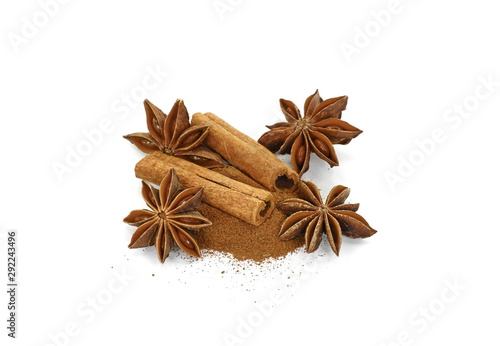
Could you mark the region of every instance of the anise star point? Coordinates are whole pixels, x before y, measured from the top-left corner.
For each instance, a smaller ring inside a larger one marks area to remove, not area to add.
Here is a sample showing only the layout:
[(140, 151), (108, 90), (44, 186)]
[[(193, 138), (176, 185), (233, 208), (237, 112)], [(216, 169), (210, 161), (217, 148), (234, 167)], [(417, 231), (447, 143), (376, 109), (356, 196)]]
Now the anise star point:
[(123, 221), (138, 228), (132, 236), (129, 248), (140, 248), (155, 245), (158, 259), (163, 263), (168, 256), (175, 243), (184, 251), (193, 257), (201, 257), (200, 249), (190, 231), (200, 229), (211, 225), (211, 222), (196, 210), (201, 200), (203, 192), (203, 187), (194, 187), (183, 190), (174, 169), (171, 169), (161, 182), (159, 190), (142, 180), (142, 196), (151, 210), (133, 210)]
[(189, 119), (189, 115), (182, 99), (177, 99), (168, 115), (158, 108), (153, 103), (146, 99), (144, 103), (146, 114), (148, 133), (132, 133), (123, 137), (135, 145), (142, 151), (149, 154), (156, 151), (160, 151), (166, 154), (183, 158), (208, 168), (220, 167), (224, 166), (224, 161), (219, 155), (208, 148), (202, 143), (208, 134), (210, 125), (191, 125)]
[(304, 105), (304, 116), (302, 116), (299, 109), (291, 100), (280, 99), (280, 107), (287, 121), (268, 126), (269, 130), (260, 137), (259, 142), (271, 151), (283, 154), (291, 154), (292, 167), (301, 175), (308, 171), (310, 156), (312, 152), (328, 163), (332, 167), (340, 164), (332, 144), (346, 144), (359, 135), (363, 131), (340, 119), (342, 111), (346, 108), (348, 97), (344, 96), (323, 100), (320, 96), (318, 90), (307, 98)]
[(332, 188), (325, 202), (324, 202), (316, 185), (311, 182), (301, 182), (298, 198), (287, 199), (281, 202), (277, 205), (279, 209), (289, 215), (283, 223), (278, 235), (281, 240), (288, 240), (303, 234), (305, 238), (305, 246), (308, 253), (316, 251), (321, 243), (322, 235), (326, 234), (329, 243), (334, 253), (338, 256), (340, 251), (342, 240), (342, 235), (354, 238), (366, 238), (376, 233), (376, 230), (370, 227), (367, 221), (356, 212), (360, 204), (344, 204), (350, 192), (349, 188), (339, 185)]

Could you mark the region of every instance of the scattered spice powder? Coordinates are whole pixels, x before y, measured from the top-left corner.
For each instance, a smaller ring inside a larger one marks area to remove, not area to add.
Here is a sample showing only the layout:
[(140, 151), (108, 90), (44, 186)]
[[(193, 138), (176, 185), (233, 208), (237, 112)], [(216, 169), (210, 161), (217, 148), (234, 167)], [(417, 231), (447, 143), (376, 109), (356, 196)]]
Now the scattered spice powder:
[[(200, 249), (214, 250), (229, 253), (239, 260), (252, 260), (256, 262), (260, 262), (268, 258), (279, 258), (287, 254), (304, 245), (304, 238), (300, 237), (287, 241), (283, 241), (278, 238), (278, 234), (283, 221), (288, 217), (276, 207), (268, 219), (259, 226), (252, 225), (204, 203), (200, 203), (198, 209), (203, 215), (212, 221), (212, 225), (203, 229), (196, 231), (196, 238)], [(214, 170), (226, 176), (236, 180), (258, 188), (264, 188), (240, 171), (231, 166), (223, 168), (216, 168)], [(298, 197), (295, 193), (287, 192), (274, 192), (273, 194), (276, 203), (288, 198)]]

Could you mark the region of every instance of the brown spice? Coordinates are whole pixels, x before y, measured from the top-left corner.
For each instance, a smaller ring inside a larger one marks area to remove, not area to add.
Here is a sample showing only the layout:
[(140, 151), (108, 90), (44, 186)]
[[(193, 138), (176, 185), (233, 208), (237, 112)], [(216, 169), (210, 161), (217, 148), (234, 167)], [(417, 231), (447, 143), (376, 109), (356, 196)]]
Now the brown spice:
[(155, 245), (158, 259), (163, 263), (168, 256), (175, 243), (185, 252), (192, 256), (201, 257), (200, 250), (190, 231), (209, 226), (211, 222), (200, 214), (196, 209), (200, 203), (203, 192), (203, 187), (197, 187), (182, 189), (177, 175), (174, 169), (170, 169), (162, 180), (158, 190), (145, 181), (141, 182), (143, 186), (142, 193), (144, 200), (151, 210), (133, 210), (124, 220), (127, 224), (138, 227), (132, 236), (129, 248), (142, 248)]
[(211, 126), (205, 139), (205, 144), (221, 156), (233, 166), (237, 168), (262, 185), (268, 190), (273, 191), (283, 191), (283, 192), (295, 190), (299, 181), (299, 178), (296, 172), (263, 146), (253, 139), (233, 127), (222, 119), (212, 113), (195, 113), (192, 118), (192, 123), (196, 126)]
[[(281, 226), (286, 217), (284, 213), (277, 209), (274, 209), (269, 218), (259, 226), (252, 225), (213, 207), (203, 203), (197, 208), (201, 213), (212, 221), (212, 225), (206, 228), (197, 231), (197, 241), (201, 249), (214, 250), (229, 253), (239, 260), (252, 260), (259, 262), (269, 258), (277, 258), (285, 255), (304, 245), (304, 238), (299, 237), (288, 241), (283, 241), (277, 238)], [(218, 172), (233, 179), (258, 188), (263, 187), (234, 167), (228, 167), (214, 169)], [(297, 197), (295, 193), (274, 192), (273, 195), (277, 203), (285, 199)]]
[(256, 225), (261, 224), (270, 214), (274, 208), (274, 203), (272, 194), (261, 187), (257, 188), (240, 182), (218, 173), (216, 171), (205, 168), (183, 159), (157, 152), (147, 156), (137, 163), (135, 170), (138, 178), (157, 184), (161, 182), (164, 176), (173, 168), (179, 177), (180, 182), (183, 187), (196, 187), (200, 186), (204, 187), (204, 191), (202, 199), (205, 203), (222, 210), (247, 222)]
[(361, 130), (340, 119), (342, 112), (346, 108), (348, 96), (344, 96), (323, 100), (317, 91), (307, 98), (304, 107), (304, 118), (301, 114), (297, 106), (291, 101), (280, 99), (280, 105), (287, 121), (268, 126), (270, 130), (261, 136), (258, 142), (273, 152), (277, 151), (281, 154), (290, 153), (293, 169), (301, 175), (308, 170), (311, 152), (317, 153), (318, 157), (326, 161), (331, 167), (339, 164), (333, 144), (347, 144), (361, 133)]
[(208, 135), (209, 126), (202, 126), (190, 125), (188, 112), (182, 100), (178, 99), (167, 116), (162, 110), (161, 110), (149, 101), (145, 99), (144, 104), (146, 112), (146, 117), (149, 133), (136, 133), (130, 134), (124, 137), (135, 145), (142, 151), (146, 153), (152, 153), (158, 151), (174, 156), (189, 160), (206, 168), (223, 167), (224, 163), (221, 157), (203, 145), (204, 138)]
[(278, 205), (280, 210), (290, 215), (283, 224), (279, 236), (280, 239), (285, 240), (291, 239), (301, 234), (305, 234), (305, 239), (306, 251), (309, 253), (317, 250), (321, 242), (323, 234), (326, 233), (329, 244), (334, 252), (338, 257), (342, 241), (342, 235), (354, 238), (364, 238), (369, 237), (378, 232), (370, 227), (367, 221), (360, 215), (356, 213), (359, 207), (359, 204), (344, 203), (349, 195), (350, 189), (341, 185), (334, 186), (331, 190), (324, 202), (317, 186), (313, 183), (309, 181), (303, 181), (298, 194), (301, 197), (282, 201)]

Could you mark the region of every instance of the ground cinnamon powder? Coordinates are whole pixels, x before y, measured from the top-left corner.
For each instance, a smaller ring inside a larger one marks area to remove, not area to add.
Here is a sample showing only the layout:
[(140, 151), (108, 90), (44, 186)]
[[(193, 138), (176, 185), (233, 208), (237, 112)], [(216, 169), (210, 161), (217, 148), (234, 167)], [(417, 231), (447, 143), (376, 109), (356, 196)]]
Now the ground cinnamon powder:
[[(201, 249), (214, 250), (232, 254), (237, 260), (252, 260), (259, 262), (269, 258), (276, 258), (284, 256), (290, 252), (304, 245), (304, 238), (300, 237), (287, 241), (280, 241), (277, 236), (281, 226), (287, 216), (276, 208), (267, 220), (259, 226), (252, 225), (206, 204), (202, 203), (198, 208), (201, 213), (212, 221), (212, 226), (196, 231), (196, 238)], [(262, 188), (262, 186), (232, 166), (215, 169), (218, 172), (233, 179), (255, 187)], [(273, 193), (276, 203), (284, 199), (289, 198), (296, 197), (295, 193), (277, 193)]]

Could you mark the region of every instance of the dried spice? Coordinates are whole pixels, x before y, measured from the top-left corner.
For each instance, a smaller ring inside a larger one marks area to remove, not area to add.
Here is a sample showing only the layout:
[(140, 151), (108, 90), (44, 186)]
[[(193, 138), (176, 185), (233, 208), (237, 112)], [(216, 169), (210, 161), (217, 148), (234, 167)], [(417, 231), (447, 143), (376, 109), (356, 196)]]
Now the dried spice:
[(303, 118), (300, 111), (294, 103), (280, 98), (280, 105), (287, 121), (268, 126), (270, 130), (262, 135), (258, 141), (272, 152), (283, 154), (291, 154), (292, 167), (300, 176), (308, 170), (311, 151), (327, 162), (331, 167), (339, 165), (333, 144), (346, 144), (359, 135), (363, 131), (340, 119), (342, 111), (346, 108), (348, 96), (344, 96), (322, 100), (317, 89), (314, 94), (308, 97), (305, 102), (304, 109), (305, 114)]
[(306, 251), (310, 253), (316, 251), (320, 244), (323, 233), (326, 233), (328, 241), (334, 253), (338, 256), (340, 251), (342, 234), (352, 238), (363, 238), (370, 237), (377, 231), (370, 227), (367, 221), (355, 212), (359, 209), (359, 204), (344, 204), (350, 192), (349, 188), (340, 185), (333, 187), (324, 203), (316, 185), (311, 182), (303, 182), (300, 188), (299, 193), (300, 198), (293, 198), (282, 201), (278, 204), (278, 208), (290, 215), (283, 224), (279, 233), (279, 238), (283, 240), (288, 240), (293, 238), (300, 234), (304, 234), (305, 238)]
[[(260, 262), (270, 258), (280, 258), (297, 249), (304, 246), (304, 238), (298, 237), (289, 241), (281, 241), (278, 237), (278, 233), (281, 225), (287, 217), (284, 213), (276, 208), (272, 211), (271, 215), (259, 226), (252, 225), (207, 204), (201, 203), (198, 209), (201, 212), (212, 221), (212, 225), (200, 230), (196, 234), (196, 239), (201, 249), (231, 254), (238, 260), (251, 260), (256, 262)], [(257, 188), (262, 188), (262, 186), (232, 166), (228, 166), (223, 168), (215, 168), (217, 172), (233, 179)], [(274, 192), (273, 197), (277, 202), (284, 199), (298, 197), (295, 193)]]
[(210, 125), (210, 131), (206, 139), (206, 144), (231, 164), (249, 176), (270, 191), (290, 191), (295, 189), (299, 180), (297, 173), (286, 164), (253, 139), (239, 131), (213, 113), (197, 113), (193, 115), (192, 123), (199, 125)]
[(190, 125), (188, 112), (182, 100), (178, 99), (175, 103), (168, 115), (166, 115), (157, 107), (147, 100), (144, 101), (147, 119), (147, 124), (149, 133), (134, 133), (123, 137), (127, 139), (135, 145), (142, 151), (146, 153), (152, 153), (156, 151), (160, 151), (166, 154), (184, 158), (202, 166), (210, 168), (224, 166), (224, 160), (217, 154), (202, 144), (209, 130), (209, 125)]
[(123, 221), (138, 228), (132, 237), (129, 248), (140, 248), (155, 245), (158, 258), (163, 263), (168, 256), (175, 243), (185, 252), (196, 257), (201, 257), (199, 246), (188, 230), (197, 230), (211, 225), (211, 221), (195, 210), (200, 203), (203, 192), (203, 187), (194, 187), (183, 190), (180, 184), (175, 170), (171, 169), (162, 181), (159, 191), (143, 180), (142, 195), (146, 203), (153, 210), (133, 210)]
[(137, 163), (135, 170), (137, 177), (156, 184), (159, 184), (165, 175), (174, 167), (183, 186), (189, 187), (198, 186), (204, 186), (203, 202), (224, 211), (245, 221), (254, 225), (259, 225), (268, 217), (274, 208), (274, 203), (272, 193), (261, 188), (256, 188), (229, 178), (216, 172), (216, 171), (199, 166), (186, 160), (156, 152), (147, 156)]
[[(317, 187), (312, 182), (302, 182), (299, 177), (308, 169), (311, 152), (315, 153), (333, 166), (339, 164), (332, 144), (346, 144), (363, 131), (339, 119), (348, 102), (346, 96), (323, 100), (317, 91), (305, 101), (304, 118), (293, 102), (281, 99), (280, 104), (288, 122), (268, 126), (271, 130), (261, 136), (258, 142), (242, 133), (212, 113), (196, 113), (189, 124), (189, 116), (182, 100), (177, 100), (168, 116), (146, 99), (145, 104), (149, 133), (135, 133), (125, 137), (143, 151), (150, 154), (136, 164), (136, 176), (143, 179), (143, 197), (151, 210), (134, 210), (123, 220), (137, 228), (128, 247), (135, 248), (155, 245), (158, 258), (164, 263), (175, 243), (189, 255), (200, 257), (200, 250), (212, 250), (232, 254), (237, 260), (252, 260), (259, 262), (269, 258), (279, 258), (305, 245), (308, 253), (318, 249), (324, 232), (333, 251), (338, 255), (341, 247), (342, 235), (354, 238), (365, 238), (377, 233), (357, 212), (359, 204), (344, 204), (349, 194), (349, 189), (343, 186), (334, 186), (324, 203)], [(270, 152), (292, 153), (292, 169)], [(161, 185), (159, 190), (152, 187), (148, 182)], [(273, 208), (276, 202), (280, 208)]]

